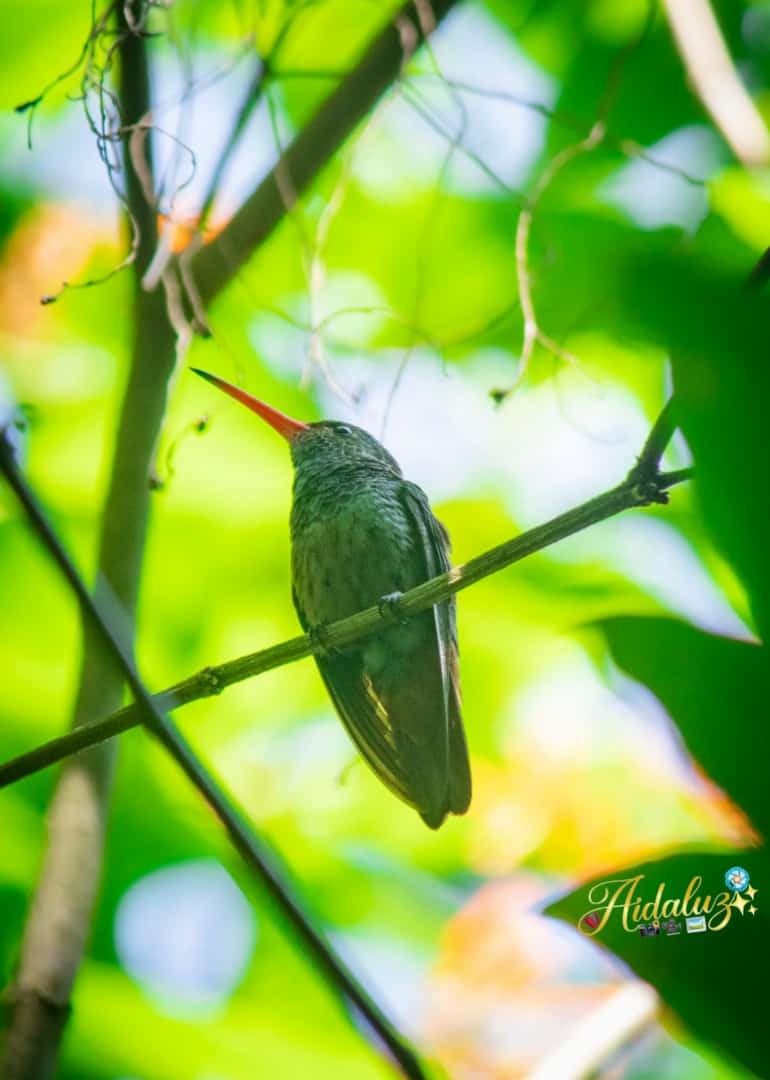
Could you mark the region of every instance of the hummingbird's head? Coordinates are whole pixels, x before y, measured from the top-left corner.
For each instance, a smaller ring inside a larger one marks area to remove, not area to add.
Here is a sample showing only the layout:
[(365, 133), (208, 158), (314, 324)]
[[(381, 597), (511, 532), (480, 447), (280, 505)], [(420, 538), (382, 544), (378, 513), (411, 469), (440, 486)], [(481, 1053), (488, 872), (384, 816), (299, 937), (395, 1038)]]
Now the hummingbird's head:
[(395, 460), (377, 439), (361, 428), (346, 422), (326, 420), (309, 424), (290, 439), (290, 447), (293, 464), (298, 470), (310, 465), (322, 471), (360, 465), (385, 468), (400, 473), (399, 467)]
[(266, 403), (219, 377), (198, 369), (190, 369), (257, 414), (288, 441), (294, 466), (299, 471), (312, 465), (314, 471), (326, 472), (331, 469), (360, 465), (397, 471), (400, 476), (400, 469), (395, 460), (379, 442), (366, 431), (352, 424), (329, 420), (307, 423), (290, 418)]

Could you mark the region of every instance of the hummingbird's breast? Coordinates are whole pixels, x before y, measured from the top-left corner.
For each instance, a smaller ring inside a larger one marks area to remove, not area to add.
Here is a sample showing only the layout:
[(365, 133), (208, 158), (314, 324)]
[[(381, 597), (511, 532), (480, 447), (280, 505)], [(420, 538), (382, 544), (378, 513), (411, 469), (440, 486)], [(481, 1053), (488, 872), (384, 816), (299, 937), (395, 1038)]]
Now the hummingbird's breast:
[(423, 564), (417, 536), (400, 498), (401, 482), (394, 477), (347, 477), (343, 475), (310, 491), (297, 488), (291, 514), (292, 576), (296, 597), (308, 624), (315, 625), (343, 618), (377, 602), (380, 597), (395, 591), (405, 591), (424, 579)]

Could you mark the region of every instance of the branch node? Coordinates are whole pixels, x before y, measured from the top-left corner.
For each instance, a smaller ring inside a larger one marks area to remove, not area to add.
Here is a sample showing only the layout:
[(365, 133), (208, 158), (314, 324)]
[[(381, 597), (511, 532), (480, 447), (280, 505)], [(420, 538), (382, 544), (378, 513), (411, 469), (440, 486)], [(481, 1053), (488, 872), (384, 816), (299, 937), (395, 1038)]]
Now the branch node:
[(207, 696), (217, 696), (222, 693), (226, 686), (219, 674), (218, 669), (212, 666), (207, 666), (200, 671), (199, 677), (207, 692)]
[(648, 506), (654, 504), (659, 504), (666, 505), (669, 501), (669, 496), (667, 491), (661, 488), (658, 474), (648, 478), (641, 478), (631, 486), (631, 494), (635, 498), (637, 506)]

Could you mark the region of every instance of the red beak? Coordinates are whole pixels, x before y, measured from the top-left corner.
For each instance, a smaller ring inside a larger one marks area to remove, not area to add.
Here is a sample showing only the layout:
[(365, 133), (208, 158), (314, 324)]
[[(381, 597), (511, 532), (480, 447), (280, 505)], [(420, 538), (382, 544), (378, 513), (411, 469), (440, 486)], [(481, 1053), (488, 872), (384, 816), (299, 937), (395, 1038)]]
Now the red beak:
[(291, 418), (243, 390), (217, 376), (199, 369), (191, 368), (193, 372), (211, 383), (230, 396), (243, 404), (262, 418), (289, 442), (301, 431), (308, 429), (308, 424)]

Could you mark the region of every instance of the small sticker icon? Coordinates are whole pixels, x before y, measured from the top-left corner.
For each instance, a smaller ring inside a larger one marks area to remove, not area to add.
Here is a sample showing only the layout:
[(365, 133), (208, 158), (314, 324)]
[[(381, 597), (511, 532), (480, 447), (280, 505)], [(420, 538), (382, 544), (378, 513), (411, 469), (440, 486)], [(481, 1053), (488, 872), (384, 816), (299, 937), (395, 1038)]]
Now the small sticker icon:
[(672, 918), (661, 921), (661, 926), (665, 934), (668, 936), (680, 935), (681, 931), (681, 922), (673, 918)]
[(725, 883), (728, 889), (734, 892), (742, 892), (747, 889), (750, 883), (750, 875), (745, 869), (739, 866), (734, 866), (725, 872)]
[(697, 916), (691, 916), (686, 919), (686, 928), (688, 933), (692, 933), (705, 932), (707, 928), (704, 914)]
[(644, 937), (659, 936), (660, 934), (660, 928), (658, 922), (654, 922), (649, 924), (641, 924), (638, 928), (640, 936)]

